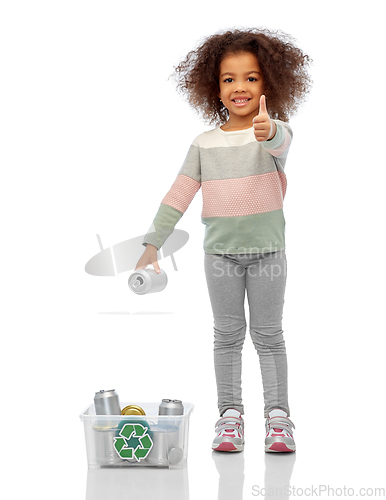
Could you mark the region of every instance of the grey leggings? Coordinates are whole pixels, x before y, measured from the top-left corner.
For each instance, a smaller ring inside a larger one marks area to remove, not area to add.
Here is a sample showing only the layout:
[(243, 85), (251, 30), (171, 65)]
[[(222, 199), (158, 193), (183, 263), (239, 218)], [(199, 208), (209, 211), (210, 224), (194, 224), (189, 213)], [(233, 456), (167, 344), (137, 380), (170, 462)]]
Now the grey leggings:
[(241, 354), (246, 332), (246, 323), (244, 306), (246, 290), (248, 299), (250, 315), (250, 334), (255, 348), (259, 356), (264, 393), (264, 416), (268, 417), (268, 412), (275, 408), (283, 409), (289, 415), (287, 383), (287, 360), (282, 328), (282, 318), (287, 270), (285, 250), (279, 252), (260, 254), (205, 254), (205, 272), (214, 318), (214, 359), (220, 417), (228, 408), (234, 408), (244, 414), (244, 407), (242, 403), (241, 378)]

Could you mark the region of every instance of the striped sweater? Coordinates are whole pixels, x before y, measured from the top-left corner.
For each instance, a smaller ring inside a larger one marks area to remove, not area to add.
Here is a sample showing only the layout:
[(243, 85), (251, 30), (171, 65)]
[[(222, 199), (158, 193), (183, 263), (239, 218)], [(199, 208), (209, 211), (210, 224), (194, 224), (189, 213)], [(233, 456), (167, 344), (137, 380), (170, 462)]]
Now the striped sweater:
[(159, 249), (173, 231), (175, 226), (187, 209), (198, 190), (202, 188), (203, 205), (201, 219), (205, 227), (204, 251), (211, 254), (261, 253), (278, 251), (285, 248), (285, 221), (283, 211), (283, 203), (287, 183), (284, 168), (292, 137), (292, 131), (287, 123), (275, 119), (277, 127), (276, 135), (269, 141), (261, 142), (256, 141), (253, 127), (244, 130), (224, 131), (219, 127), (201, 134), (192, 143), (182, 166), (172, 186), (162, 201), (155, 218), (143, 241), (143, 245), (152, 244)]

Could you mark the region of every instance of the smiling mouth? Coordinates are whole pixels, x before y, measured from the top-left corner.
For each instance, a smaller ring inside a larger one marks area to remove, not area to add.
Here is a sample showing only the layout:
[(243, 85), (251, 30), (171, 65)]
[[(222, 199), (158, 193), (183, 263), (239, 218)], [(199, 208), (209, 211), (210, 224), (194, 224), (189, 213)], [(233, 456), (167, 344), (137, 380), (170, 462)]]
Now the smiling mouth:
[(232, 103), (233, 101), (236, 106), (243, 106), (248, 103), (251, 99), (249, 98), (235, 98), (237, 99), (232, 99)]

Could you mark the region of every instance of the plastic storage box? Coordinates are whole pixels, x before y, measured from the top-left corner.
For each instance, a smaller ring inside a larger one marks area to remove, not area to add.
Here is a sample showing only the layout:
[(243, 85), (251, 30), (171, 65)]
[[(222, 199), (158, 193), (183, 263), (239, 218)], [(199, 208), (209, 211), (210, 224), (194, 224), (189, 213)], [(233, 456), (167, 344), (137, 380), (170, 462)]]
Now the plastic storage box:
[(96, 415), (94, 404), (90, 405), (80, 416), (84, 425), (88, 465), (90, 469), (105, 467), (127, 467), (146, 466), (175, 468), (183, 466), (187, 459), (188, 448), (189, 418), (194, 407), (191, 403), (183, 402), (184, 410), (184, 415), (158, 415), (160, 403), (122, 403), (122, 407), (132, 404), (142, 407), (147, 415)]

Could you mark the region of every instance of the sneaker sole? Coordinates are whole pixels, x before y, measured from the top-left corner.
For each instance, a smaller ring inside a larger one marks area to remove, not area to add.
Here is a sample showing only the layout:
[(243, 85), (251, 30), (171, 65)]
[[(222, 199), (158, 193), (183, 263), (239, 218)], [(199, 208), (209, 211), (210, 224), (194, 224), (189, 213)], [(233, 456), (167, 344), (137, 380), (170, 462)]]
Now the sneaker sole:
[(295, 452), (296, 450), (296, 446), (287, 445), (284, 443), (278, 442), (273, 443), (268, 445), (265, 445), (265, 452)]
[(244, 445), (236, 445), (230, 442), (224, 442), (217, 445), (212, 445), (212, 449), (215, 451), (230, 452), (239, 452), (243, 451)]

